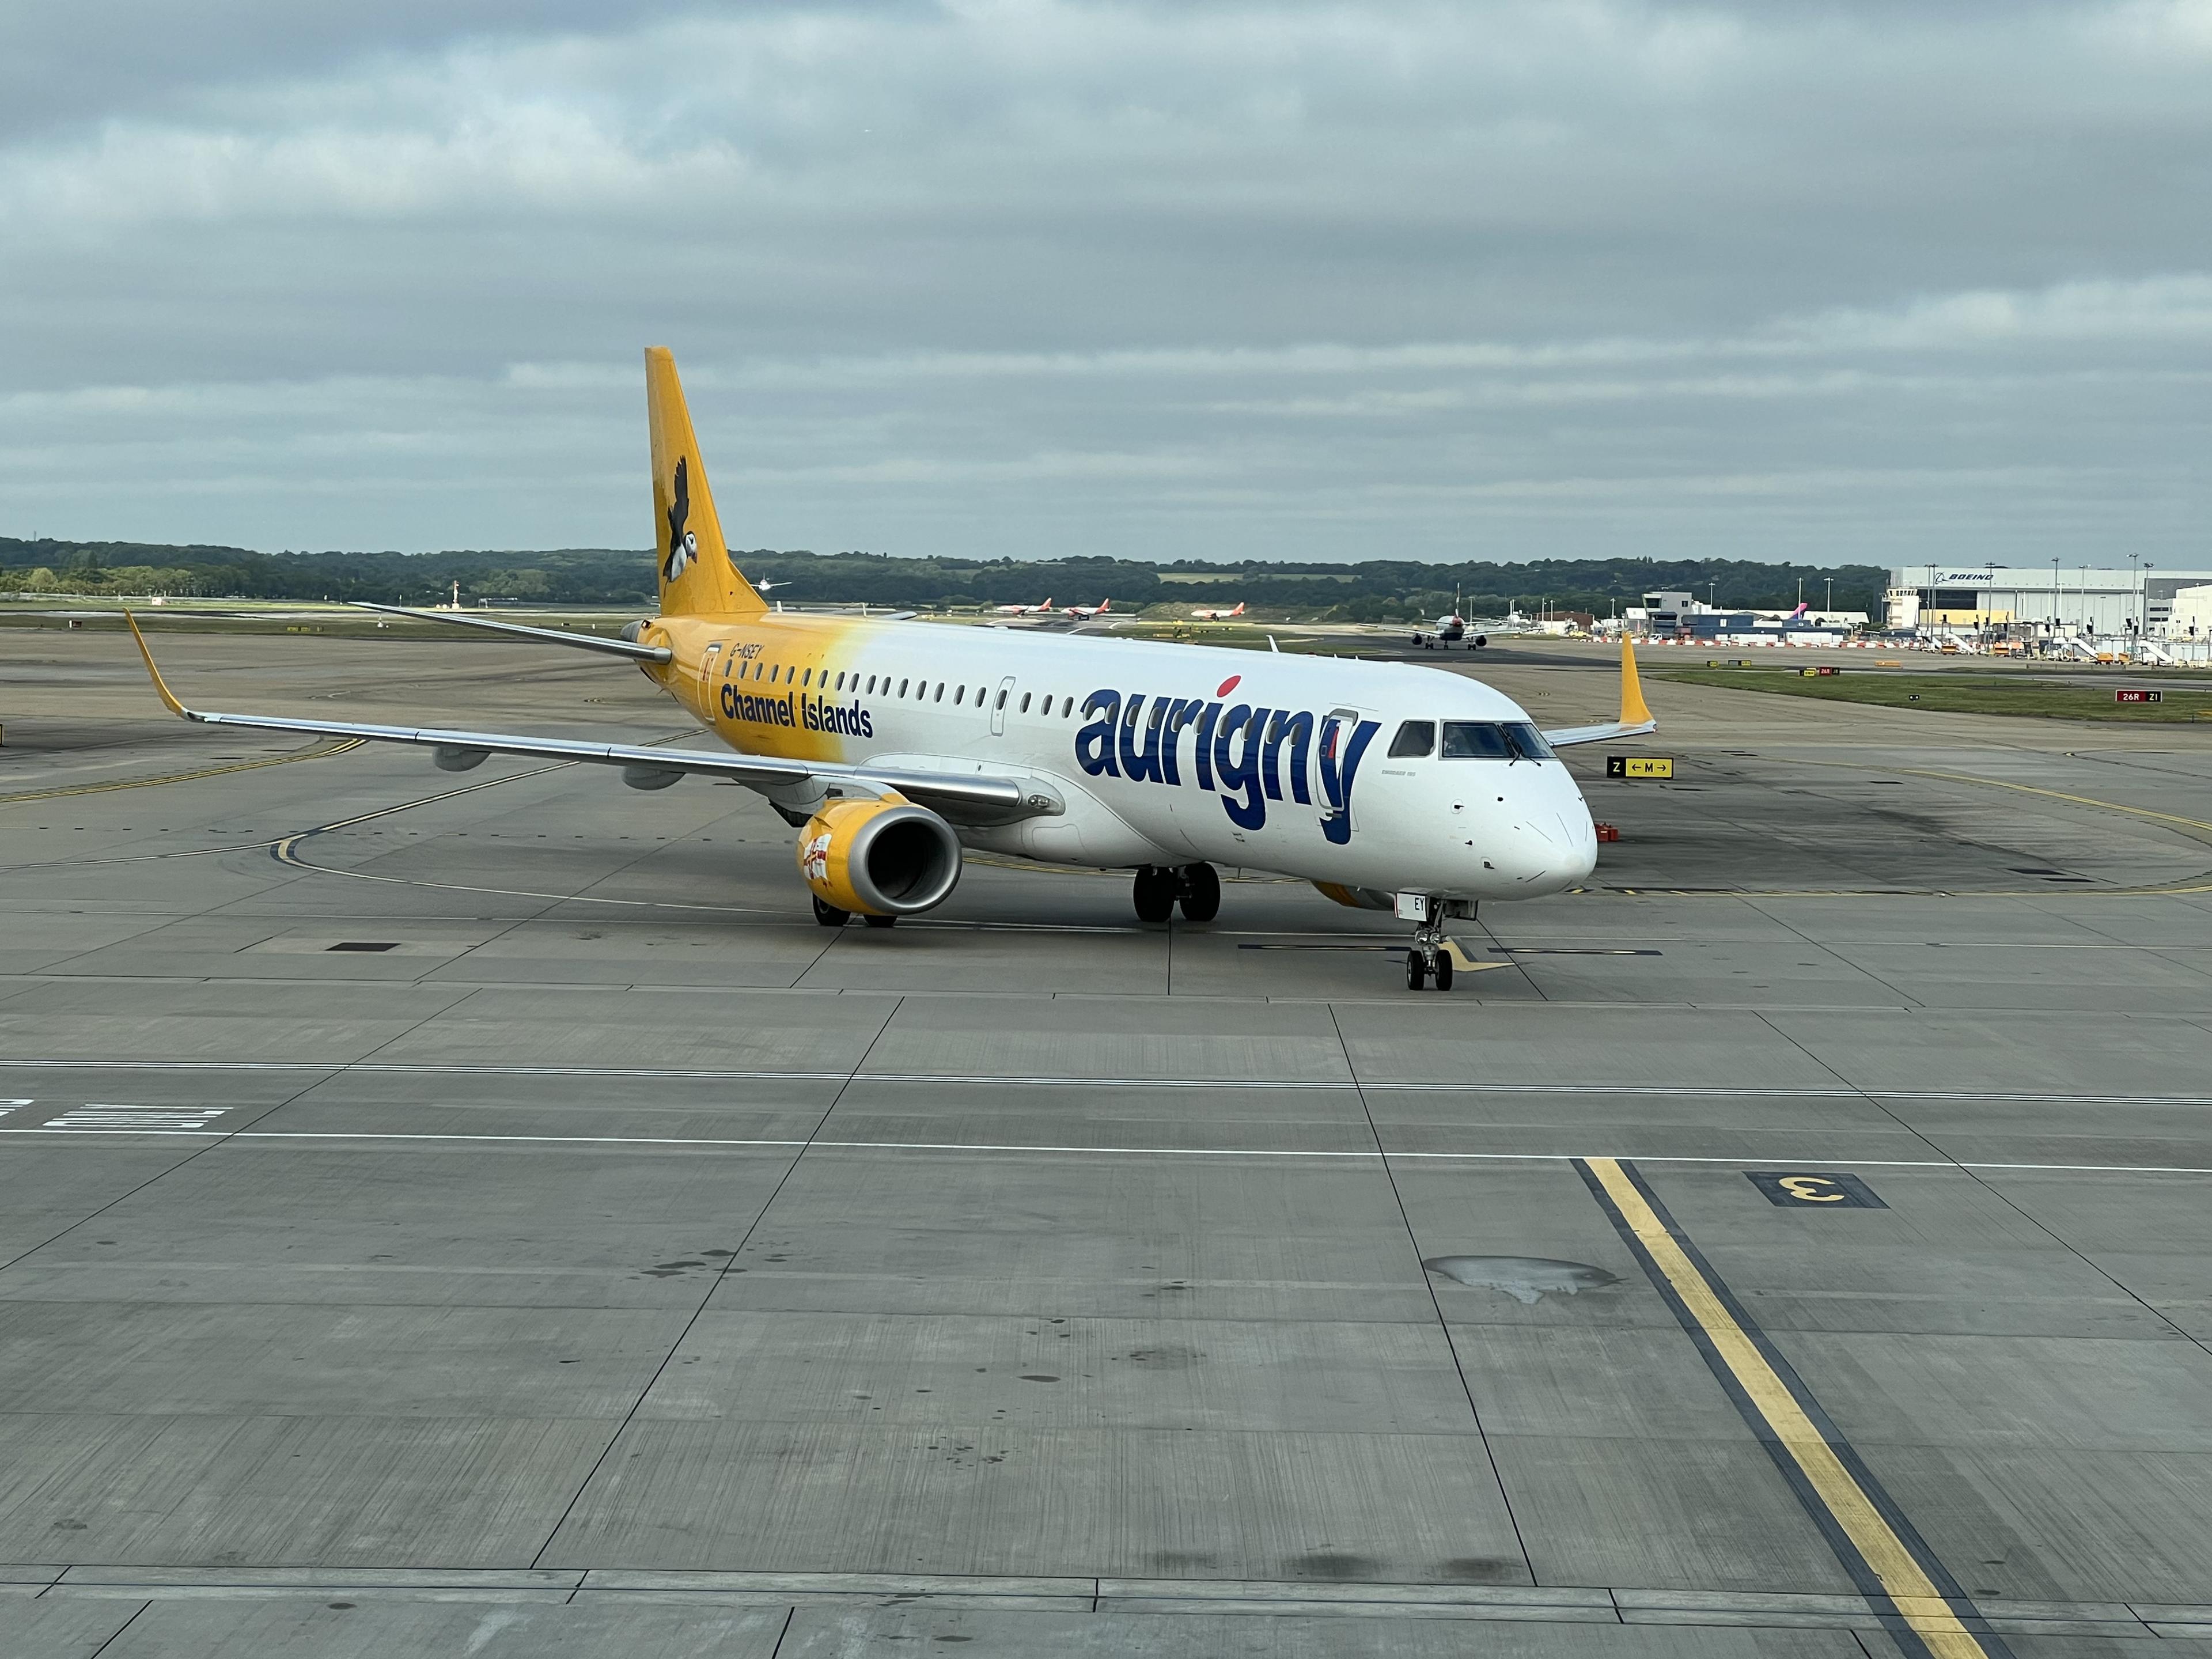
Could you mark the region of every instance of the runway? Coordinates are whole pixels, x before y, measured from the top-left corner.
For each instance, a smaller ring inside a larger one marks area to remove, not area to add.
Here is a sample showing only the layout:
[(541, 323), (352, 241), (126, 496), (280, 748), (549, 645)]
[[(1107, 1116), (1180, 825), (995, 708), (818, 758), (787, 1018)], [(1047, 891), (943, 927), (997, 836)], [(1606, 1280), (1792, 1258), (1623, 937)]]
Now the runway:
[[(1595, 815), (1621, 828), (1586, 891), (1482, 913), (1451, 994), (1406, 993), (1395, 925), (1276, 879), (1229, 880), (1216, 924), (1139, 927), (1122, 878), (978, 862), (927, 922), (826, 933), (807, 915), (787, 830), (750, 791), (696, 783), (643, 794), (597, 769), (493, 761), (463, 785), (404, 752), (313, 750), (162, 718), (123, 637), (0, 629), (0, 1650), (30, 1655), (882, 1655), (953, 1644), (969, 1654), (2142, 1655), (2212, 1649), (2212, 735), (1921, 714), (1646, 681), (1675, 781), (1606, 780), (1601, 754), (1573, 757)], [(653, 740), (685, 732), (637, 675), (524, 646), (171, 634), (154, 641), (179, 695), (213, 706)], [(1566, 664), (1470, 660), (1549, 725), (1603, 716), (1611, 679)]]

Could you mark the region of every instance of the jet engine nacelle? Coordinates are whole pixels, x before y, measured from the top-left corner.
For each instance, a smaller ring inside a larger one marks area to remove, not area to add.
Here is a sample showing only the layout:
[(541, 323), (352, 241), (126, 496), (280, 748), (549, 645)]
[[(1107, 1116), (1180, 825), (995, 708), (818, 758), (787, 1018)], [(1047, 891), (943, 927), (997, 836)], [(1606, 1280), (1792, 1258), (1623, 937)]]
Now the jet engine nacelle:
[(865, 915), (898, 916), (927, 911), (944, 901), (956, 886), (962, 867), (961, 845), (951, 825), (939, 815), (893, 794), (881, 799), (831, 799), (806, 821), (799, 840), (798, 860), (803, 878), (817, 897), (835, 908)]

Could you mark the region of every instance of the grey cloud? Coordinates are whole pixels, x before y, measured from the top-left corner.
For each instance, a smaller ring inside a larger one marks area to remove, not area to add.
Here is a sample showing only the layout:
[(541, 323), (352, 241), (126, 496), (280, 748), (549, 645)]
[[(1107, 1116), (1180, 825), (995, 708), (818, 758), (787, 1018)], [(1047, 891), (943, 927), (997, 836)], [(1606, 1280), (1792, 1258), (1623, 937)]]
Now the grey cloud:
[(938, 6), (553, 9), (495, 4), (313, 14), (112, 6), (94, 24), (125, 44), (105, 77), (47, 21), (0, 22), (0, 58), (24, 94), (0, 127), (0, 512), (16, 531), (323, 545), (643, 542), (639, 346), (677, 348), (731, 523), (747, 541), (924, 551), (1522, 556), (1626, 551), (1875, 559), (2150, 551), (2185, 540), (2206, 508), (2204, 377), (2212, 371), (2212, 227), (2202, 211), (2212, 127), (2212, 9), (2203, 4), (1790, 9), (1631, 4), (1108, 6), (1009, 3)]

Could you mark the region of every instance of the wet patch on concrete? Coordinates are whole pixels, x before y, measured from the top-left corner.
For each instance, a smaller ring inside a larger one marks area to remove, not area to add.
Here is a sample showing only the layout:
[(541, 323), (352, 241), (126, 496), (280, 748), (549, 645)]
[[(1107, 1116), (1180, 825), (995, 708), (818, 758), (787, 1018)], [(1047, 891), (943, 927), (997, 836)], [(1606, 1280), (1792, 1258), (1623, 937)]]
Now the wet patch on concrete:
[(1424, 1268), (1468, 1286), (1501, 1291), (1525, 1304), (1534, 1305), (1547, 1293), (1571, 1295), (1606, 1287), (1620, 1282), (1620, 1276), (1592, 1265), (1554, 1259), (1509, 1256), (1452, 1255), (1425, 1259)]

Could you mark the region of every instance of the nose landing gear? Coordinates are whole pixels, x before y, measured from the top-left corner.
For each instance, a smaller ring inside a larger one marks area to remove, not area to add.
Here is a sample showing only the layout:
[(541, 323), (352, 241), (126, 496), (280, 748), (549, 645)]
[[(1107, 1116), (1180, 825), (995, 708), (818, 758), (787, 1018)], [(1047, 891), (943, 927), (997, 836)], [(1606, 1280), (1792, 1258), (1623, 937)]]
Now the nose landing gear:
[(1449, 991), (1453, 984), (1455, 963), (1444, 931), (1445, 907), (1442, 901), (1427, 899), (1417, 908), (1423, 913), (1416, 927), (1407, 955), (1407, 986), (1410, 990), (1419, 991), (1431, 981), (1437, 991)]

